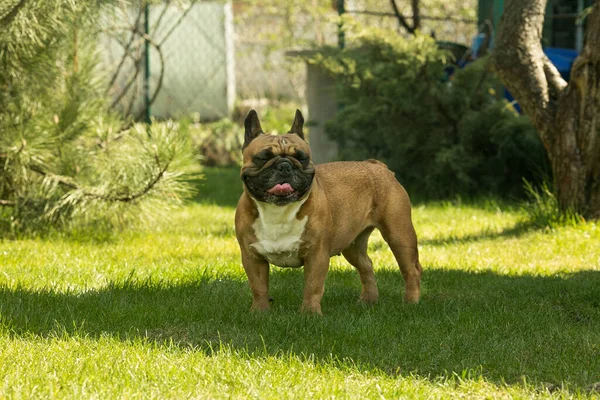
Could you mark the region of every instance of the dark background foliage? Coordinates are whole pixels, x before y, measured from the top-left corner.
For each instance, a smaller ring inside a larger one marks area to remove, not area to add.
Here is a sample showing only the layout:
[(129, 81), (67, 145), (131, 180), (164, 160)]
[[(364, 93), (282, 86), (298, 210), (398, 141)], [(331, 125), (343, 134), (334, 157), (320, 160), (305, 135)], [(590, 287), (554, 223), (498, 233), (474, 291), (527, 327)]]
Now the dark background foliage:
[(399, 180), (414, 193), (429, 198), (440, 198), (458, 195), (471, 196), (485, 194), (512, 196), (523, 194), (523, 178), (535, 182), (548, 178), (548, 163), (545, 151), (534, 129), (527, 118), (517, 114), (512, 106), (498, 96), (503, 89), (491, 72), (486, 69), (486, 60), (482, 59), (462, 69), (456, 68), (451, 76), (452, 61), (447, 53), (439, 49), (433, 39), (422, 36), (411, 38), (393, 37), (375, 29), (370, 29), (359, 34), (356, 46), (348, 49), (324, 48), (308, 61), (319, 65), (336, 78), (338, 99), (340, 108), (334, 119), (327, 126), (327, 133), (340, 145), (340, 158), (353, 160), (376, 158), (385, 162), (396, 174)]

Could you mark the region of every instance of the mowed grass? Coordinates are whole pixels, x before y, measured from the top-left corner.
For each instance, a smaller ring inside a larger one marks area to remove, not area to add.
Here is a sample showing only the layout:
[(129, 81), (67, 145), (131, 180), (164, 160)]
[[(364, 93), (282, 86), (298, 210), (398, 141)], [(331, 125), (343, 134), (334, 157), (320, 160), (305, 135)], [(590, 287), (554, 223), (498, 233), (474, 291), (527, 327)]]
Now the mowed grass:
[(234, 208), (241, 189), (236, 170), (208, 169), (196, 200), (173, 214), (171, 219), (142, 230), (130, 229), (114, 235), (54, 235), (44, 238), (0, 241), (0, 397), (27, 398), (457, 398), (597, 397), (600, 390), (600, 230), (596, 224), (540, 230), (533, 228), (518, 207), (491, 202), (469, 205), (438, 203), (415, 204), (413, 214), (424, 272), (420, 304), (403, 304), (403, 280), (389, 249), (377, 233), (369, 243), (380, 291), (380, 302), (371, 308), (357, 303), (360, 287), (358, 275), (340, 256), (332, 258), (323, 304), (323, 317), (299, 315), (303, 281), (302, 270), (271, 268), (272, 310), (266, 313), (249, 313), (251, 296), (241, 264), (233, 227)]

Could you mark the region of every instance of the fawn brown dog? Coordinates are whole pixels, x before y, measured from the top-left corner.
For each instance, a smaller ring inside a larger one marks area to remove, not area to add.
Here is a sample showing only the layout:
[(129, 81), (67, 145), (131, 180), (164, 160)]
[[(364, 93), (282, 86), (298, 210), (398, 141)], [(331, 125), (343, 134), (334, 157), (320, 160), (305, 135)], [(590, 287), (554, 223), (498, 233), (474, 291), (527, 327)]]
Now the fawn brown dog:
[(312, 164), (310, 149), (302, 132), (304, 120), (298, 109), (289, 134), (277, 136), (264, 134), (256, 112), (251, 110), (245, 120), (245, 139), (241, 172), (244, 189), (237, 206), (235, 219), (236, 235), (241, 249), (242, 261), (253, 295), (252, 310), (266, 310), (270, 307), (269, 288), (269, 263), (281, 267), (304, 267), (304, 290), (301, 311), (321, 314), (321, 303), (330, 257), (341, 253), (358, 271), (362, 284), (360, 300), (370, 303), (378, 301), (378, 291), (371, 260), (367, 254), (368, 238), (375, 228), (379, 229), (396, 258), (405, 281), (405, 302), (419, 301), (422, 269), (418, 258), (417, 239), (411, 219), (411, 205), (408, 195), (389, 169), (381, 162), (374, 160), (359, 162), (335, 162), (317, 165)]

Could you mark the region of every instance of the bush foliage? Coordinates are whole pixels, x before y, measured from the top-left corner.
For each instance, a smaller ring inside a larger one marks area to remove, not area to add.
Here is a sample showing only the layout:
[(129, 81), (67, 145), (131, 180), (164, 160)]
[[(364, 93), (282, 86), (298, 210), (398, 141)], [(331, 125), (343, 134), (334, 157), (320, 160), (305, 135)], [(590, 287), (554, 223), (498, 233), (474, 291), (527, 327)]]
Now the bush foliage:
[(224, 118), (220, 120), (206, 123), (197, 121), (181, 120), (181, 129), (190, 136), (195, 156), (197, 157), (202, 165), (210, 167), (214, 166), (223, 167), (241, 165), (242, 155), (241, 150), (244, 138), (244, 119), (251, 109), (256, 108), (260, 116), (261, 125), (266, 134), (272, 134), (277, 135), (289, 132), (296, 109), (301, 108), (299, 104), (292, 102), (277, 102), (273, 104), (239, 104), (234, 113), (232, 119)]
[(511, 195), (523, 193), (522, 178), (535, 182), (549, 170), (545, 151), (529, 120), (513, 112), (512, 107), (495, 94), (500, 87), (494, 75), (485, 68), (485, 60), (476, 62), (463, 69), (456, 70), (451, 79), (447, 79), (447, 71), (451, 64), (448, 54), (440, 50), (433, 39), (423, 36), (406, 38), (376, 29), (368, 29), (357, 34), (353, 47), (342, 50), (335, 48), (325, 48), (307, 60), (320, 66), (336, 78), (340, 110), (326, 128), (329, 135), (340, 144), (342, 159), (357, 159), (376, 158), (386, 162), (404, 185), (422, 195), (435, 198), (459, 195), (494, 194)]
[(224, 118), (218, 121), (210, 123), (195, 123), (191, 125), (186, 125), (186, 131), (189, 131), (194, 153), (202, 165), (211, 167), (216, 166), (221, 167), (237, 165), (241, 165), (241, 149), (244, 135), (244, 131), (243, 127), (227, 118)]

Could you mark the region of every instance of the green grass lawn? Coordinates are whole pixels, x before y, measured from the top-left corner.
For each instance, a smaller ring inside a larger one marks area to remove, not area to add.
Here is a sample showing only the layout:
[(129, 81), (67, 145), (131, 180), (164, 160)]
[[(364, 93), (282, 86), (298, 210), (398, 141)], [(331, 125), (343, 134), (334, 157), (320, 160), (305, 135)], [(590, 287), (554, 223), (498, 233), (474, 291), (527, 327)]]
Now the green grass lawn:
[(241, 264), (233, 227), (234, 208), (241, 189), (236, 170), (209, 169), (196, 199), (166, 220), (143, 230), (128, 229), (119, 234), (78, 237), (56, 234), (42, 239), (0, 240), (0, 398), (351, 398), (478, 398), (597, 397), (600, 390), (600, 228), (595, 224), (540, 230), (529, 227), (525, 215), (518, 207), (487, 202), (476, 206), (439, 203), (416, 204), (413, 212), (424, 270), (421, 302), (416, 305), (402, 304), (403, 281), (390, 251), (377, 233), (369, 243), (380, 291), (380, 302), (372, 308), (358, 303), (360, 284), (357, 273), (340, 257), (333, 257), (323, 300), (323, 318), (298, 314), (302, 292), (302, 270), (272, 268), (271, 278), (272, 311), (250, 314), (251, 296)]

